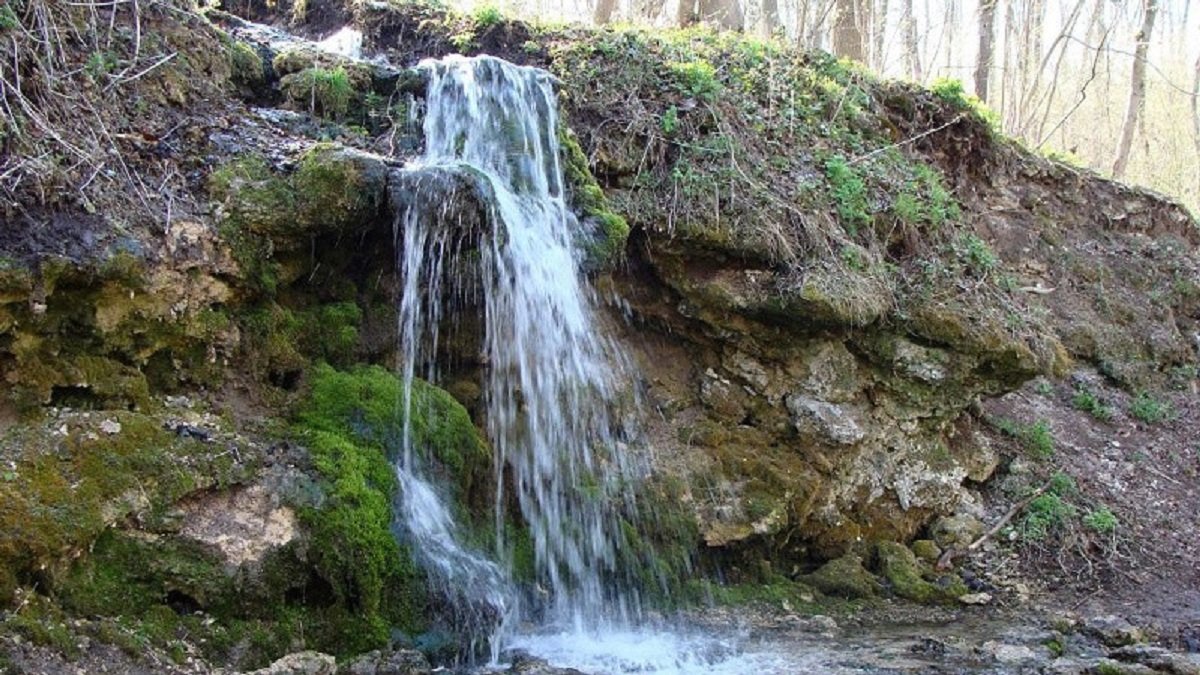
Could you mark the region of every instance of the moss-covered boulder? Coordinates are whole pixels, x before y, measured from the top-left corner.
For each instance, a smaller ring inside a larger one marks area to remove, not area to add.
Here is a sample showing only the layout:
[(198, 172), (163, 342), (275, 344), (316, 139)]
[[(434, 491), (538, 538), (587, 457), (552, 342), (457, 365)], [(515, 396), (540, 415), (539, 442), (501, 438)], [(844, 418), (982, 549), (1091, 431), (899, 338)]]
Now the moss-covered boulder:
[(853, 599), (868, 598), (876, 596), (881, 588), (878, 580), (864, 567), (862, 558), (854, 553), (848, 553), (841, 557), (827, 562), (814, 572), (806, 576), (801, 580), (827, 595)]
[(902, 544), (894, 542), (878, 542), (874, 550), (880, 574), (886, 580), (891, 591), (900, 597), (920, 603), (941, 602), (951, 602), (969, 591), (956, 575), (947, 575), (938, 579), (936, 584), (926, 580), (925, 576), (932, 576), (932, 570), (924, 563), (918, 560), (912, 550)]
[(182, 497), (198, 490), (223, 488), (248, 476), (257, 456), (248, 449), (244, 454), (214, 452), (211, 444), (197, 439), (182, 437), (165, 428), (161, 418), (128, 411), (64, 412), (40, 423), (17, 426), (0, 438), (0, 454), (6, 467), (0, 485), (0, 579), (11, 590), (14, 583), (55, 587), (57, 580), (69, 570), (73, 560), (89, 551), (102, 531), (129, 518), (145, 522), (161, 518)]

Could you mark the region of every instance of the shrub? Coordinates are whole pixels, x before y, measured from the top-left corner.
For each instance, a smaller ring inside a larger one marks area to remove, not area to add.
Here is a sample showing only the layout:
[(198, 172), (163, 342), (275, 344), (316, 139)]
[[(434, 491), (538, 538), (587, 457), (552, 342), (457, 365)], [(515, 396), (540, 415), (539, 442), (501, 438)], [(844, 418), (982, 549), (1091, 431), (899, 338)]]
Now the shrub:
[(865, 184), (863, 180), (844, 157), (834, 155), (825, 162), (825, 170), (834, 203), (843, 226), (850, 235), (855, 235), (860, 227), (870, 223), (870, 215)]
[(1137, 394), (1130, 406), (1130, 414), (1137, 419), (1149, 424), (1155, 424), (1168, 419), (1174, 414), (1170, 404), (1156, 399), (1143, 390)]
[(1114, 532), (1118, 526), (1119, 522), (1113, 513), (1105, 506), (1101, 506), (1096, 509), (1089, 512), (1083, 519), (1084, 525), (1098, 534), (1110, 534)]
[(706, 101), (713, 100), (719, 88), (719, 83), (716, 77), (716, 70), (711, 64), (703, 60), (694, 60), (683, 62), (670, 62), (668, 67), (684, 93)]
[(473, 18), (477, 27), (485, 29), (500, 24), (503, 20), (503, 16), (499, 8), (493, 5), (485, 5), (478, 8), (475, 12)]
[(1074, 407), (1087, 413), (1099, 420), (1106, 422), (1111, 421), (1114, 413), (1113, 409), (1104, 403), (1102, 399), (1089, 389), (1085, 387), (1078, 388), (1072, 400)]

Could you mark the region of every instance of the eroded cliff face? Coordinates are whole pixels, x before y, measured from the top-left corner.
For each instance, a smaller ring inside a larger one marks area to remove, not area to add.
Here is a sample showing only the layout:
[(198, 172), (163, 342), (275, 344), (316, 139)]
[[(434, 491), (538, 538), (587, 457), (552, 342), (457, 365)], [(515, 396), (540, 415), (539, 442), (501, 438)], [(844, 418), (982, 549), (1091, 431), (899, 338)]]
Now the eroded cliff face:
[[(387, 446), (347, 421), (371, 410), (314, 413), (313, 383), (339, 386), (333, 398), (392, 391), (385, 371), (354, 366), (394, 363), (396, 277), (392, 206), (413, 190), (390, 170), (418, 150), (419, 76), (404, 68), (420, 57), (485, 52), (551, 70), (561, 81), (564, 163), (587, 266), (614, 329), (635, 360), (643, 414), (629, 443), (652, 457), (654, 473), (640, 496), (653, 516), (626, 543), (654, 574), (681, 582), (687, 560), (736, 582), (796, 577), (833, 558), (873, 560), (878, 572), (917, 563), (890, 544), (953, 530), (948, 545), (981, 510), (979, 489), (1006, 460), (975, 424), (975, 404), (1084, 361), (1130, 392), (1195, 375), (1200, 325), (1200, 233), (1188, 213), (1168, 200), (1033, 155), (992, 132), (983, 114), (951, 86), (934, 93), (874, 79), (850, 65), (732, 36), (545, 28), (455, 15), (427, 5), (308, 3), (304, 17), (283, 4), (250, 2), (228, 10), (314, 36), (346, 20), (364, 30), (366, 46), (398, 67), (368, 65), (269, 35), (224, 13), (152, 16), (173, 39), (181, 24), (200, 33), (207, 59), (172, 64), (131, 85), (155, 93), (150, 105), (109, 97), (122, 132), (177, 140), (127, 155), (129, 166), (180, 178), (163, 184), (174, 205), (164, 220), (91, 206), (87, 195), (41, 204), (34, 189), (13, 193), (0, 252), (0, 375), (8, 386), (0, 411), (5, 478), (0, 483), (0, 515), (8, 522), (49, 512), (38, 531), (6, 528), (0, 546), (0, 600), (47, 593), (70, 612), (115, 613), (122, 584), (135, 589), (139, 620), (168, 632), (197, 629), (174, 604), (220, 617), (205, 658), (255, 666), (304, 642), (347, 654), (387, 644), (389, 625), (424, 631), (439, 609), (388, 528)], [(442, 407), (481, 428), (479, 323), (462, 320), (445, 332)], [(472, 429), (446, 431), (474, 441), (441, 459), (460, 508), (488, 539), (491, 459)], [(467, 230), (484, 222), (476, 196), (464, 187), (446, 204)], [(532, 548), (513, 519), (517, 577), (528, 573)], [(122, 564), (158, 555), (165, 563), (130, 579)], [(85, 492), (80, 520), (52, 516)], [(459, 318), (479, 310), (460, 297)], [(296, 628), (319, 617), (317, 635)], [(220, 75), (216, 89), (195, 67)], [(111, 468), (131, 477), (100, 480)]]

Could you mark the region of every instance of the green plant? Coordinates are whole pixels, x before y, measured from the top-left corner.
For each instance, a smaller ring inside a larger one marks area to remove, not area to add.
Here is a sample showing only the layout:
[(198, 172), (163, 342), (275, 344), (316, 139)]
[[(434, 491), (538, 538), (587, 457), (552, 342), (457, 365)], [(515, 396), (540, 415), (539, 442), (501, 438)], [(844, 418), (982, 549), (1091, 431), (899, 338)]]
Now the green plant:
[(1105, 506), (1101, 506), (1087, 513), (1083, 518), (1084, 525), (1098, 534), (1111, 534), (1117, 529), (1119, 522), (1111, 510)]
[(1022, 435), (1022, 440), (1026, 448), (1031, 454), (1040, 459), (1048, 459), (1054, 455), (1055, 443), (1053, 435), (1048, 424), (1045, 420), (1040, 420), (1025, 429)]
[(1104, 403), (1102, 399), (1089, 389), (1085, 387), (1080, 387), (1076, 391), (1072, 399), (1074, 407), (1089, 414), (1098, 420), (1106, 422), (1111, 421), (1114, 414), (1113, 409)]
[(716, 77), (716, 70), (709, 62), (702, 60), (680, 61), (668, 63), (668, 68), (679, 84), (684, 93), (706, 101), (713, 101), (720, 85)]
[(318, 67), (308, 68), (297, 74), (298, 90), (307, 95), (311, 113), (339, 119), (347, 114), (356, 92), (344, 67), (338, 66), (332, 69)]
[(6, 4), (0, 6), (0, 30), (9, 30), (17, 28), (21, 25), (19, 20), (10, 4)]
[(1000, 125), (999, 116), (977, 97), (965, 92), (961, 80), (950, 78), (938, 78), (930, 84), (930, 90), (941, 99), (953, 105), (960, 110), (969, 111), (988, 124), (989, 128), (994, 131), (999, 129)]
[(664, 133), (668, 135), (672, 134), (678, 129), (679, 123), (679, 118), (677, 106), (672, 105), (664, 113), (661, 120), (661, 127)]
[(826, 160), (824, 168), (829, 184), (834, 203), (843, 226), (852, 236), (856, 234), (859, 227), (870, 224), (870, 216), (865, 183), (848, 161), (843, 156), (834, 156)]
[(91, 79), (98, 82), (102, 77), (111, 73), (117, 68), (118, 64), (117, 57), (113, 52), (105, 50), (92, 52), (89, 56), (84, 66), (84, 70)]
[(844, 246), (841, 251), (840, 256), (844, 264), (849, 268), (856, 271), (861, 271), (865, 270), (867, 266), (861, 249), (854, 246)]
[(1047, 459), (1053, 456), (1055, 443), (1053, 435), (1048, 423), (1044, 420), (1040, 420), (1030, 425), (1022, 425), (1013, 420), (1006, 418), (997, 418), (992, 420), (992, 424), (1004, 434), (1019, 440), (1028, 452), (1035, 457), (1041, 459)]
[(1173, 414), (1173, 410), (1169, 403), (1157, 400), (1147, 392), (1141, 391), (1135, 397), (1130, 406), (1130, 414), (1137, 419), (1149, 424), (1155, 424), (1169, 419)]
[(1027, 508), (1022, 527), (1023, 533), (1026, 538), (1036, 541), (1044, 539), (1053, 530), (1063, 526), (1075, 513), (1074, 507), (1052, 491), (1048, 491), (1032, 500)]
[(987, 243), (976, 235), (968, 233), (959, 237), (958, 244), (958, 253), (972, 269), (981, 274), (985, 274), (997, 268), (1000, 262), (999, 258)]
[(1069, 475), (1060, 471), (1052, 475), (1049, 482), (1048, 493), (1060, 496), (1067, 496), (1073, 494), (1076, 490), (1076, 484), (1073, 478)]
[(485, 29), (500, 24), (504, 19), (503, 15), (498, 7), (489, 4), (478, 7), (473, 14), (474, 21), (477, 27)]

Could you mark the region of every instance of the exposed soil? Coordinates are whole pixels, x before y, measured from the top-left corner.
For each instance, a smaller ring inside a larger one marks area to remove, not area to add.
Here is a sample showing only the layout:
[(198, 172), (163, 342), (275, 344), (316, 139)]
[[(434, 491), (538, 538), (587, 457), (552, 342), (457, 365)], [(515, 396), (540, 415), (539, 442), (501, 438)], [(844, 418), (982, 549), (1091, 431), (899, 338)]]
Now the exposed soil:
[[(1113, 386), (1094, 371), (1083, 370), (1055, 383), (1040, 381), (983, 405), (984, 416), (1027, 424), (1046, 421), (1055, 442), (1053, 457), (1033, 460), (1021, 443), (991, 427), (989, 438), (1012, 454), (1007, 472), (985, 489), (989, 514), (994, 521), (1034, 486), (1056, 471), (1072, 476), (1078, 491), (1072, 500), (1082, 512), (1107, 506), (1117, 518), (1117, 528), (1110, 536), (1091, 532), (1085, 526), (1053, 534), (1040, 542), (1023, 541), (1018, 529), (1023, 513), (1013, 519), (1012, 541), (1004, 541), (988, 554), (993, 565), (1008, 552), (1017, 552), (1019, 574), (1037, 589), (1038, 603), (1084, 615), (1118, 613), (1139, 624), (1155, 627), (1162, 640), (1186, 647), (1184, 638), (1200, 630), (1200, 548), (1195, 533), (1200, 527), (1200, 429), (1196, 424), (1200, 401), (1190, 389), (1162, 396), (1169, 409), (1166, 420), (1151, 424), (1136, 418), (1129, 412), (1135, 397)], [(1106, 421), (1080, 409), (1075, 400), (1083, 389), (1091, 392), (1112, 417)]]

